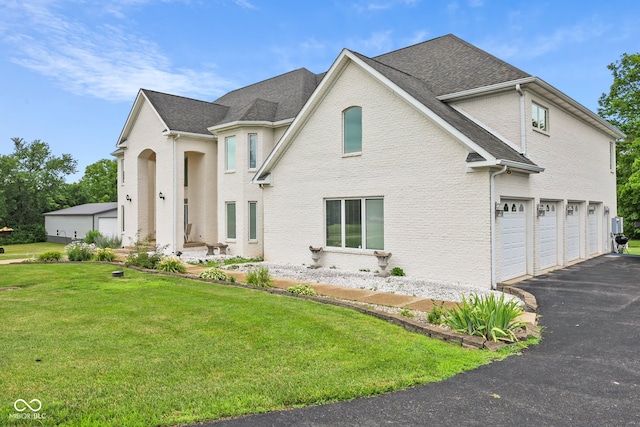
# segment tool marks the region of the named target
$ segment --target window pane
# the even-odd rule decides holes
[[[539,107],[538,106],[538,111],[539,129],[547,131],[547,113],[546,109]]]
[[[257,240],[257,202],[249,202],[249,240]]]
[[[361,200],[345,200],[345,247],[354,248],[362,248],[362,223]]]
[[[257,167],[257,134],[249,134],[249,168],[253,169]]]
[[[235,144],[235,137],[226,137],[226,170],[235,170],[236,149]]]
[[[226,238],[231,239],[236,239],[236,205],[234,202],[226,203],[227,234]]]
[[[538,106],[534,104],[532,104],[532,125],[537,128],[539,126],[538,115]]]
[[[339,247],[342,247],[341,212],[341,200],[326,200],[326,246]]]
[[[344,153],[362,152],[362,111],[360,107],[354,107],[344,111]]]
[[[188,187],[188,178],[189,174],[188,165],[188,157],[185,157],[184,160],[184,187]]]
[[[383,199],[368,199],[365,201],[366,223],[366,249],[377,249],[381,250],[384,249],[384,220]]]

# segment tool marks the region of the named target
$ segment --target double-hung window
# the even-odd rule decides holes
[[[347,199],[326,199],[325,204],[326,247],[369,249],[384,249],[384,206],[382,198],[351,198]]]
[[[249,160],[249,169],[257,169],[257,134],[252,133],[248,135]]]
[[[540,130],[544,132],[549,132],[548,123],[548,109],[541,106],[535,103],[532,103],[532,124],[534,128]]]
[[[236,202],[226,202],[226,239],[236,239]]]
[[[350,107],[343,112],[343,154],[358,153],[362,152],[362,111],[361,107]]]
[[[225,165],[225,171],[235,171],[236,167],[236,151],[235,136],[225,137],[225,154],[226,158]]]
[[[249,201],[249,241],[257,241],[257,202],[253,201]]]

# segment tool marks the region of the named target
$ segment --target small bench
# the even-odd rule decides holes
[[[229,245],[221,243],[209,244],[205,243],[206,246],[208,251],[207,250],[207,255],[216,255],[215,251],[217,248],[219,256],[220,255],[226,255],[226,250],[228,246]]]

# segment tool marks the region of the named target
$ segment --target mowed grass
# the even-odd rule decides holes
[[[93,426],[98,425],[141,426],[175,425],[374,395],[419,384],[438,381],[506,355],[467,349],[407,332],[401,328],[351,310],[265,292],[125,269],[125,278],[112,278],[113,265],[82,263],[1,265],[0,287],[16,287],[20,289],[0,291],[0,425],[35,425],[35,421],[15,417],[14,401],[40,399],[39,425]]]
[[[0,237],[0,247],[4,248],[5,253],[0,255],[0,261],[4,260],[27,259],[47,251],[57,251],[64,252],[65,244],[45,242],[37,243],[25,244],[3,245]]]
[[[629,254],[640,255],[640,240],[631,240],[628,242],[628,246]]]

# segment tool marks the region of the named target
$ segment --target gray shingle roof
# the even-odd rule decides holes
[[[228,93],[215,101],[216,104],[225,105],[230,107],[225,117],[221,118],[208,126],[242,120],[257,120],[278,121],[295,117],[309,98],[319,83],[318,76],[303,68],[302,68],[249,86],[244,87]],[[272,104],[267,105],[265,101]]]
[[[354,52],[354,54],[370,66],[393,82],[448,123],[458,130],[497,159],[502,159],[530,165],[536,165],[530,160],[507,145],[495,136],[473,122],[445,103],[437,99],[426,83],[415,77],[369,58]]]
[[[170,130],[210,135],[207,128],[225,116],[230,107],[212,103],[143,89],[142,90]]]
[[[107,203],[92,203],[80,205],[68,208],[50,212],[43,214],[46,215],[93,215],[113,210],[117,210],[117,202],[109,202]]]
[[[450,34],[372,58],[424,81],[437,96],[514,80],[532,76],[527,73],[464,41]]]

